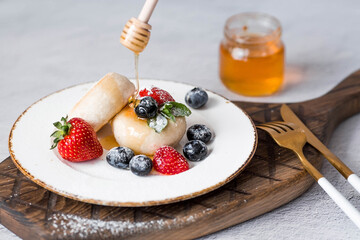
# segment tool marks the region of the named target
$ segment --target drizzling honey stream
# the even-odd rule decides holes
[[[129,49],[134,52],[135,60],[135,66],[136,86],[136,90],[133,96],[129,100],[131,103],[136,98],[139,92],[139,80],[138,71],[139,53],[143,51],[146,47],[150,38],[151,25],[148,24],[148,22],[156,5],[159,0],[146,0],[146,1],[138,17],[137,18],[133,17],[127,22],[122,32],[120,39],[120,43]]]
[[[136,89],[135,93],[133,97],[134,97],[135,100],[139,92],[140,87],[139,80],[138,63],[139,65],[139,55],[138,53],[134,53],[135,63],[135,69],[136,85]]]

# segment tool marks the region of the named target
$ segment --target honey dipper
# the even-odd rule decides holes
[[[137,18],[133,17],[127,22],[122,32],[120,39],[120,43],[137,54],[143,51],[147,45],[149,40],[150,36],[151,25],[147,24],[155,7],[158,1],[159,0],[146,0],[146,1],[138,17]]]

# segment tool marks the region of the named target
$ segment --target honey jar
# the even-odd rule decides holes
[[[220,77],[223,83],[227,88],[236,93],[248,96],[259,96],[270,95],[279,90],[282,84],[284,76],[284,45],[281,39],[282,32],[280,22],[275,18],[269,15],[261,13],[242,13],[230,17],[226,22],[224,29],[224,38],[220,44],[219,57],[219,71]]]

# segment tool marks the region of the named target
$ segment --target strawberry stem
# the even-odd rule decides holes
[[[69,134],[71,128],[71,124],[67,121],[68,117],[67,115],[64,119],[64,117],[61,118],[61,122],[56,122],[52,124],[59,130],[54,131],[51,135],[50,137],[54,137],[53,143],[50,149],[54,149],[61,140],[64,139],[65,136]]]

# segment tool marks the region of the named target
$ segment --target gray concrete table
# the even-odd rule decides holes
[[[184,82],[206,87],[231,99],[264,102],[296,102],[317,97],[328,91],[350,73],[360,68],[360,2],[355,0],[343,1],[310,0],[296,1],[272,1],[260,0],[254,1],[232,0],[195,1],[187,0],[178,1],[160,0],[150,22],[153,27],[151,41],[140,59],[140,77],[164,79]],[[40,98],[54,91],[79,83],[97,80],[108,72],[115,71],[130,77],[134,76],[132,53],[119,44],[119,36],[126,21],[131,17],[137,15],[144,1],[117,0],[109,1],[81,0],[77,1],[1,0],[0,8],[0,159],[8,157],[7,139],[12,124],[25,108]],[[286,45],[287,66],[286,81],[283,91],[270,97],[262,98],[248,98],[235,95],[224,88],[218,79],[218,46],[221,39],[224,22],[231,15],[245,11],[257,11],[271,14],[280,19],[284,30],[283,39]],[[308,192],[292,202],[269,213],[228,229],[202,238],[207,239],[360,239],[360,232],[319,187],[315,185]],[[360,154],[358,147],[360,140],[360,117],[358,114],[344,123],[335,131],[329,148],[351,168],[360,174]],[[329,164],[325,163],[322,172],[356,207],[360,209],[360,197]],[[1,225],[0,230],[0,239],[19,239]]]

